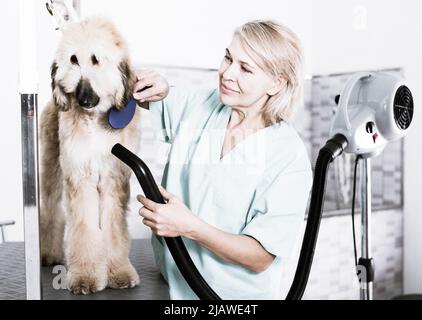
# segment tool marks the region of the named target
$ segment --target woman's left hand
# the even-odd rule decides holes
[[[160,191],[163,197],[168,202],[164,204],[157,203],[141,195],[137,195],[137,200],[143,204],[143,207],[139,210],[139,214],[143,217],[143,223],[150,228],[157,236],[170,237],[184,236],[190,238],[193,233],[196,229],[201,220],[191,212],[189,208],[177,197],[164,189],[163,187],[159,186]]]

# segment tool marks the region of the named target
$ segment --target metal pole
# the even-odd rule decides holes
[[[361,257],[359,264],[363,273],[361,278],[360,295],[361,300],[373,300],[373,269],[371,253],[371,179],[371,162],[369,158],[365,159],[362,159],[360,168],[361,214]]]
[[[37,108],[37,94],[21,94],[21,113],[22,135],[22,165],[23,197],[24,229],[25,240],[26,282],[26,294],[28,300],[41,300],[40,248],[39,227],[39,206],[38,165]]]
[[[6,242],[4,232],[3,226],[0,226],[0,229],[2,237],[2,242],[0,243],[2,243]]]
[[[38,182],[38,146],[37,123],[37,96],[38,88],[37,65],[37,45],[36,41],[37,37],[36,9],[37,2],[32,0],[20,0],[20,32],[19,36],[20,46],[20,60],[19,75],[21,102],[21,121],[22,167],[23,205],[24,231],[25,253],[26,294],[27,300],[40,300],[42,295],[41,288],[40,251],[39,224],[39,205]]]

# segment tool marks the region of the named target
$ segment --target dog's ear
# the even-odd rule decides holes
[[[127,104],[133,94],[133,88],[136,82],[136,76],[131,67],[130,63],[127,61],[122,61],[119,65],[119,70],[121,74],[122,83],[124,90],[122,96],[117,96],[116,99],[116,108],[119,110],[123,109]]]
[[[56,79],[56,76],[58,68],[59,68],[57,63],[55,62],[54,61],[51,67],[51,83],[53,98],[56,106],[62,111],[68,111],[70,107],[70,101],[71,103],[70,95],[66,94],[63,88],[60,84]]]

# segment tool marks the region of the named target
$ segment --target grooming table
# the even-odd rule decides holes
[[[41,271],[43,299],[46,300],[165,300],[169,299],[168,288],[155,263],[150,240],[146,239],[136,239],[132,241],[130,259],[140,277],[141,282],[139,286],[131,289],[106,289],[100,292],[86,296],[80,295],[73,295],[67,290],[56,290],[52,287],[53,279],[57,275],[52,273],[53,267],[42,267]],[[22,300],[26,299],[24,243],[22,242],[0,243],[0,300]]]

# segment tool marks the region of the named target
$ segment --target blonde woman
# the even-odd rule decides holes
[[[281,278],[283,268],[299,238],[312,181],[311,166],[304,144],[289,121],[300,100],[302,88],[302,49],[297,36],[287,28],[273,21],[251,21],[237,29],[230,44],[227,48],[219,70],[219,89],[205,92],[188,92],[169,86],[165,79],[153,71],[142,72],[134,89],[134,96],[141,106],[149,109],[162,140],[172,145],[163,176],[161,192],[167,204],[159,204],[139,195],[138,200],[144,205],[139,211],[145,225],[153,231],[152,240],[156,261],[169,285],[170,297],[174,299],[197,299],[196,295],[189,287],[177,268],[162,238],[181,236],[194,262],[206,281],[222,299],[281,299]],[[137,92],[146,87],[151,87],[141,92]]]

